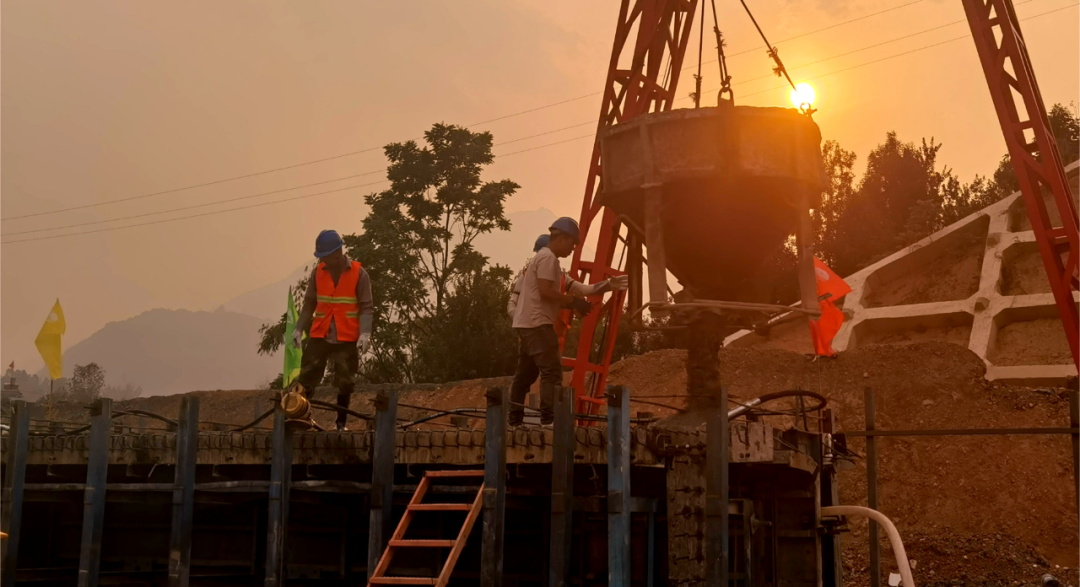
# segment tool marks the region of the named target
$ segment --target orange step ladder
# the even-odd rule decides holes
[[[418,486],[370,579],[367,585],[430,585],[438,587],[445,587],[482,508],[483,483],[479,487],[472,503],[421,503],[430,486],[432,478],[459,478],[484,477],[484,470],[443,470],[441,471],[426,471]],[[423,548],[450,548],[449,553],[438,576],[426,577],[387,576],[386,573],[389,568],[395,552],[400,549],[420,549]],[[405,539],[404,537],[415,512],[424,511],[459,511],[468,512],[456,539],[451,540],[427,539]]]

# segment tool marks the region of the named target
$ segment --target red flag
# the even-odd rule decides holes
[[[844,313],[832,303],[840,299],[852,291],[850,286],[846,282],[819,260],[815,257],[814,261],[817,290],[821,315],[819,319],[809,321],[815,354],[823,356],[834,356],[838,353],[832,348],[831,343],[842,326],[844,319]]]
[[[847,283],[815,256],[814,261],[818,298],[826,294],[831,294],[828,299],[836,301],[852,291],[851,287]]]
[[[822,313],[819,319],[809,321],[812,339],[815,349],[815,354],[823,356],[834,356],[838,354],[832,347],[831,343],[842,326],[844,319],[844,313],[828,300],[823,300],[819,303]]]

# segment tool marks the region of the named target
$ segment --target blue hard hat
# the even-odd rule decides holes
[[[317,236],[314,257],[321,258],[326,257],[342,248],[343,242],[338,233],[334,230],[324,230]]]
[[[547,246],[551,237],[547,234],[543,234],[538,237],[535,242],[533,250],[534,253],[539,252],[543,248],[547,247]]]
[[[569,217],[562,217],[553,222],[549,230],[558,230],[573,237],[575,241],[580,241],[580,230],[577,221]]]

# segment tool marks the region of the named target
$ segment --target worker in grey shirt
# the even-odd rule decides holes
[[[541,425],[550,425],[553,420],[553,399],[556,388],[562,384],[562,375],[559,342],[555,327],[560,312],[564,309],[572,309],[580,315],[587,315],[593,307],[585,298],[561,292],[563,273],[558,260],[570,255],[579,243],[580,233],[577,222],[570,218],[564,217],[556,220],[550,228],[550,236],[546,247],[541,248],[527,266],[520,278],[520,289],[513,315],[513,326],[519,338],[519,353],[517,369],[511,389],[511,404],[509,412],[509,425],[520,426],[524,418],[524,400],[533,382],[540,376]]]
[[[301,360],[301,370],[298,380],[309,393],[322,381],[328,361],[333,363],[334,385],[338,388],[337,403],[339,407],[348,408],[359,365],[359,357],[369,346],[373,323],[373,305],[370,278],[359,262],[348,259],[343,252],[343,241],[335,230],[323,230],[317,238],[315,256],[321,260],[312,272],[291,343],[299,348],[304,331],[309,334]],[[345,430],[347,414],[343,411],[337,411],[337,430]]]
[[[627,286],[628,279],[626,275],[618,276],[590,285],[586,285],[573,279],[564,271],[561,278],[560,290],[576,296],[586,297],[604,293],[614,290],[624,290]],[[518,274],[513,281],[507,307],[507,313],[513,319],[520,294],[522,279],[531,259]],[[548,246],[550,236],[547,234],[542,234],[535,240],[533,254]]]

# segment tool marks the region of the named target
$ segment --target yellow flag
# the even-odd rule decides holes
[[[61,306],[57,300],[41,329],[36,339],[35,344],[47,367],[51,379],[60,379],[63,375],[61,337],[66,332],[66,324]]]

